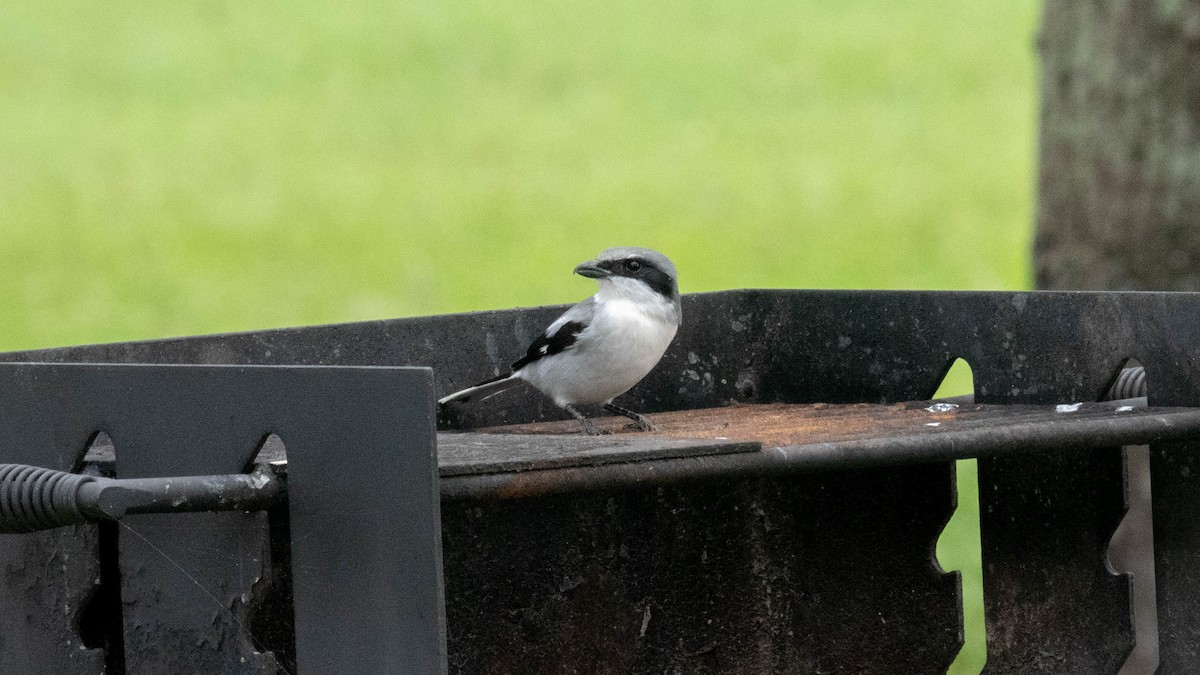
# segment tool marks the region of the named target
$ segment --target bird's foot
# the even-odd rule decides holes
[[[645,432],[657,431],[657,427],[646,417],[635,412],[610,403],[604,405],[604,408],[609,411],[626,417],[634,421],[629,426]]]
[[[611,432],[599,428],[596,424],[581,413],[571,405],[566,405],[562,407],[580,422],[582,434],[594,436],[610,434]]]
[[[658,431],[657,427],[647,418],[639,415],[639,419],[628,425],[641,431],[649,432]]]
[[[602,429],[591,420],[586,418],[581,418],[580,421],[582,434],[593,436],[608,435],[612,432]]]

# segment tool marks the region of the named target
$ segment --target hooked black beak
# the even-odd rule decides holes
[[[611,272],[599,266],[598,260],[591,260],[580,264],[574,269],[574,273],[578,274],[585,277],[595,279],[602,279],[611,276]]]

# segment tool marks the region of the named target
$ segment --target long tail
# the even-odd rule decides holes
[[[466,401],[478,395],[491,396],[518,385],[523,381],[514,373],[510,373],[493,378],[457,392],[453,393],[438,400],[439,405],[443,405],[452,401]]]

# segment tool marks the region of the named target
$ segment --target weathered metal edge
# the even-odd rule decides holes
[[[763,444],[751,441],[696,439],[681,439],[624,435],[596,437],[553,434],[523,435],[464,432],[443,432],[438,434],[439,471],[443,479],[453,476],[595,466],[617,463],[677,459],[710,455],[760,451]],[[485,452],[489,448],[497,451],[534,445],[541,447],[550,446],[562,451],[553,455],[502,455],[498,451],[489,459],[463,455],[466,448],[478,444]]]
[[[1092,447],[1098,448],[1200,438],[1200,408],[1181,409],[1109,418],[1065,419],[1054,424],[1022,425],[948,432],[934,435],[906,436],[766,448],[758,451],[503,473],[444,476],[441,481],[442,500],[475,499],[511,499],[578,491],[629,488],[719,477],[736,477],[904,465]]]

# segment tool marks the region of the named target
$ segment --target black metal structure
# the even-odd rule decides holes
[[[115,471],[143,486],[156,476],[202,476],[247,471],[266,436],[277,433],[288,447],[288,503],[275,514],[263,511],[126,516],[120,528],[86,525],[6,537],[0,550],[4,573],[0,595],[0,673],[218,673],[335,672],[346,666],[358,672],[435,672],[445,663],[432,388],[429,370],[408,368],[0,364],[0,411],[5,459],[66,470],[79,469],[91,438],[103,430],[119,448]],[[405,477],[401,482],[361,467],[385,464]],[[286,530],[291,536],[276,546],[271,534]],[[271,628],[281,623],[295,628],[281,637]],[[390,592],[366,595],[364,588],[386,588]]]
[[[943,573],[933,556],[935,541],[955,508],[954,458],[979,456],[989,673],[1116,672],[1132,644],[1128,579],[1109,571],[1106,546],[1124,511],[1122,444],[1151,442],[1162,672],[1191,672],[1200,643],[1199,465],[1193,467],[1200,420],[1200,296],[1192,294],[735,291],[684,297],[685,326],[661,364],[626,400],[642,412],[691,411],[740,404],[831,404],[824,416],[842,414],[840,404],[882,404],[930,398],[956,356],[971,364],[978,407],[952,414],[942,429],[918,435],[896,428],[819,442],[666,441],[617,436],[598,446],[582,438],[440,433],[442,570],[445,588],[445,667],[453,673],[630,672],[944,672],[962,644],[958,575]],[[264,511],[130,516],[123,521],[10,536],[0,548],[0,671],[11,672],[439,672],[439,656],[408,663],[411,645],[428,647],[442,625],[436,575],[398,573],[396,564],[428,569],[438,557],[438,528],[420,529],[438,506],[429,458],[434,396],[499,372],[562,308],[534,308],[3,354],[10,362],[226,365],[222,367],[14,365],[0,369],[0,460],[78,472],[90,435],[102,430],[114,439],[115,460],[87,465],[92,472],[114,469],[118,479],[234,474],[247,471],[265,434],[277,433],[286,449],[285,500]],[[514,391],[480,405],[443,411],[443,432],[566,418],[532,391]],[[1150,409],[1131,412],[1100,405],[1059,416],[1052,404],[1101,401],[1130,356],[1145,366]]]

